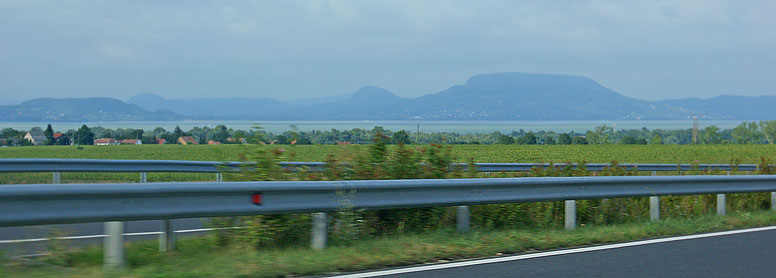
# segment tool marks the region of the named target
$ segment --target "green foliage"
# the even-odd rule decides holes
[[[533,145],[537,144],[537,138],[535,134],[531,132],[528,132],[523,136],[518,139],[518,143],[522,145]]]
[[[562,133],[559,135],[558,142],[559,145],[568,145],[572,144],[572,138],[569,134],[563,133]]]
[[[497,133],[497,144],[506,145],[514,144],[515,142],[514,138],[512,136],[506,135],[499,133]]]
[[[75,134],[75,136],[76,144],[81,145],[93,145],[94,143],[95,135],[88,126],[84,125],[82,125],[82,126]]]
[[[396,131],[393,135],[391,140],[393,144],[411,144],[410,137],[407,131],[403,130]]]
[[[588,144],[587,139],[584,137],[580,136],[576,136],[575,138],[574,136],[572,143],[575,145],[584,145]]]

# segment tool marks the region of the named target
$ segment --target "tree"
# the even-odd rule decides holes
[[[156,139],[163,138],[164,138],[165,135],[169,133],[168,132],[167,130],[161,127],[157,127],[151,131],[152,136],[156,138]]]
[[[76,144],[83,145],[93,145],[94,143],[94,134],[88,126],[84,125],[82,125],[82,127],[75,133],[76,143]]]
[[[636,138],[630,135],[626,135],[622,137],[622,144],[631,145],[637,144],[637,142]]]
[[[662,144],[662,139],[660,135],[656,133],[652,138],[650,142],[652,144]]]
[[[553,137],[549,136],[545,138],[545,145],[555,145],[556,143]]]
[[[57,139],[55,143],[58,145],[69,145],[71,140],[71,139],[67,134],[63,134]]]
[[[173,133],[173,137],[177,140],[178,137],[184,136],[184,133],[179,126],[176,126]]]
[[[54,142],[54,131],[51,125],[52,124],[48,124],[46,129],[44,130],[44,134],[47,139],[46,145],[52,145]]]
[[[563,133],[561,135],[560,133],[558,140],[558,144],[563,145],[568,145],[572,144],[572,138],[569,134]]]
[[[772,120],[770,121],[760,121],[759,125],[763,135],[769,144],[774,144],[774,141],[776,141],[776,121]]]
[[[514,138],[513,137],[508,135],[502,134],[499,132],[497,135],[497,144],[507,145],[508,144],[514,144],[515,142]]]
[[[393,135],[391,140],[393,144],[410,144],[410,137],[407,131],[403,130],[396,131]]]
[[[530,132],[527,132],[522,138],[521,136],[522,142],[523,144],[532,145],[538,144],[537,143],[537,138],[534,133]]]
[[[593,131],[587,131],[585,137],[587,142],[591,144],[609,144],[609,135],[613,132],[613,128],[605,125],[601,126],[596,126]]]
[[[576,145],[583,145],[588,144],[588,143],[585,137],[580,136],[576,136],[575,138],[574,136],[572,143]]]
[[[228,137],[229,137],[228,128],[224,125],[217,125],[213,131],[212,136],[212,140],[223,143],[225,143]]]
[[[12,128],[5,128],[1,130],[0,131],[0,136],[1,136],[6,139],[11,139],[23,136],[22,132],[14,129]]]
[[[719,133],[717,132],[721,129],[718,127],[713,125],[704,128],[701,138],[703,140],[701,140],[703,144],[716,144],[720,143],[721,139]]]

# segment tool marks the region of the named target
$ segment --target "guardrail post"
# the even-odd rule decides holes
[[[776,210],[776,192],[771,192],[771,210]]]
[[[104,228],[106,236],[104,239],[104,268],[119,268],[124,266],[124,240],[123,236],[124,230],[124,222],[104,222]]]
[[[159,251],[164,252],[170,252],[174,250],[175,237],[174,232],[173,225],[171,220],[163,220],[161,226],[161,233],[159,236]]]
[[[320,212],[322,213],[312,213],[312,222],[311,248],[315,250],[321,250],[326,247],[327,235],[328,231],[327,224],[327,218],[326,213]]]
[[[650,220],[654,222],[660,220],[660,197],[658,196],[650,196]]]
[[[565,229],[568,230],[572,230],[576,228],[576,200],[566,200],[565,203]]]
[[[717,214],[721,216],[727,215],[726,214],[726,195],[724,194],[717,194]]]
[[[140,175],[140,182],[142,183],[146,183],[147,181],[147,173],[145,172],[141,172]]]
[[[457,211],[456,215],[457,221],[457,226],[456,228],[457,232],[462,233],[468,233],[470,230],[470,219],[469,206],[457,206]]]
[[[61,182],[61,172],[53,172],[53,184],[60,184]]]
[[[220,173],[216,173],[216,182],[223,182],[223,174],[219,172]]]
[[[650,220],[654,222],[659,221],[660,217],[660,197],[658,196],[650,196]],[[652,176],[657,176],[656,171],[652,171]]]

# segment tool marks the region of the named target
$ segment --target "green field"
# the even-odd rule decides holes
[[[772,145],[449,145],[454,160],[465,163],[471,157],[477,162],[574,162],[585,161],[589,163],[608,163],[614,160],[623,163],[730,163],[732,159],[740,159],[741,163],[759,163],[761,157],[776,159],[776,146]],[[285,155],[287,161],[324,161],[328,154],[344,156],[366,150],[366,145],[341,146],[325,145],[276,146],[238,145],[199,145],[195,146],[173,145],[124,145],[120,146],[44,146],[0,148],[0,158],[73,158],[96,159],[140,159],[163,160],[226,161],[238,161],[241,153],[249,153],[259,148],[281,148],[294,155]]]

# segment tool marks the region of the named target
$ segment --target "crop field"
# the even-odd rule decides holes
[[[465,162],[472,158],[477,162],[574,162],[585,161],[589,163],[608,163],[612,161],[623,163],[730,163],[732,159],[739,159],[742,164],[758,164],[761,157],[776,158],[776,146],[772,145],[448,145],[454,161]],[[285,151],[284,160],[293,161],[325,161],[327,155],[344,156],[352,155],[366,150],[366,145],[335,146],[329,145],[267,146],[249,145],[122,145],[118,146],[44,146],[0,148],[0,158],[70,158],[93,159],[128,159],[214,161],[239,161],[241,154],[250,154],[260,148],[281,149]],[[419,146],[408,146],[414,148]]]
[[[762,156],[773,161],[776,156],[776,146],[769,145],[595,145],[447,145],[453,160],[459,162],[468,162],[471,157],[476,162],[569,162],[608,163],[615,161],[622,163],[717,163],[728,164],[735,160],[743,164],[758,164]],[[366,151],[367,145],[336,146],[332,145],[264,146],[252,145],[120,145],[116,146],[39,146],[0,148],[0,158],[50,158],[179,160],[206,161],[239,161],[244,156],[248,157],[261,148],[283,150],[282,160],[293,161],[325,161],[328,155],[332,155],[340,159],[357,155]],[[62,180],[67,183],[86,182],[137,182],[140,178],[138,173],[62,173]],[[1,173],[0,184],[26,183],[47,183],[52,181],[52,173]],[[148,181],[215,181],[215,174],[181,173],[149,173]],[[419,148],[424,146],[409,146],[409,148]]]

